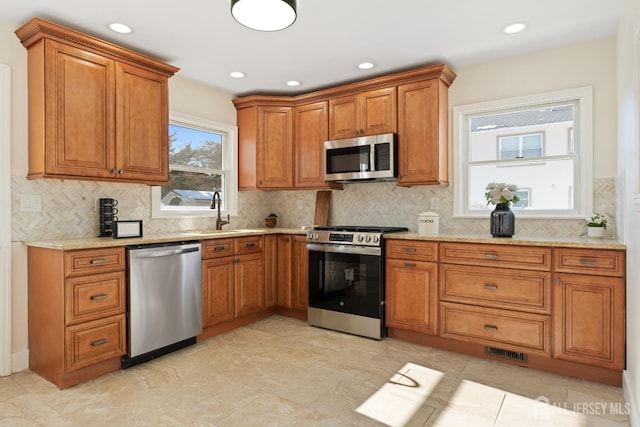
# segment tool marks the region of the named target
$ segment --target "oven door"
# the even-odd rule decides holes
[[[326,244],[306,244],[309,251],[309,306],[316,308],[352,314],[379,319],[383,318],[384,279],[382,250],[378,247],[369,247],[345,246]]]

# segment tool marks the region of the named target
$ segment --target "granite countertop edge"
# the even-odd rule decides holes
[[[170,242],[193,241],[202,241],[214,239],[230,238],[257,235],[280,234],[299,234],[306,235],[307,231],[300,228],[257,228],[252,229],[209,231],[188,231],[172,233],[149,234],[139,238],[122,238],[116,239],[109,237],[94,237],[40,240],[26,240],[22,242],[25,246],[49,249],[63,250],[94,249]]]
[[[299,228],[256,228],[252,229],[209,231],[190,231],[171,233],[152,234],[137,238],[129,238],[115,239],[108,237],[97,237],[23,241],[25,246],[61,250],[92,249],[170,242],[189,241],[202,241],[214,239],[230,238],[257,235],[280,234],[296,234],[305,235],[307,230]],[[399,239],[444,242],[459,242],[508,245],[539,246],[626,250],[626,245],[615,239],[608,238],[596,239],[584,237],[554,237],[522,236],[516,235],[511,238],[494,238],[489,235],[473,234],[447,234],[425,235],[414,232],[385,233],[385,239]]]

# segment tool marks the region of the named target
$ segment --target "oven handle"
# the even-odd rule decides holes
[[[306,248],[310,251],[333,253],[356,254],[360,255],[364,255],[381,256],[382,252],[381,247],[348,246],[332,245],[307,243]]]

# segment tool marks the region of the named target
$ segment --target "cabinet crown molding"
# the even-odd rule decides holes
[[[43,19],[34,17],[14,32],[23,45],[27,49],[44,38],[51,39],[64,43],[74,45],[93,52],[99,55],[109,57],[113,59],[145,67],[154,71],[165,75],[170,78],[181,69],[165,63],[161,61],[103,40]]]

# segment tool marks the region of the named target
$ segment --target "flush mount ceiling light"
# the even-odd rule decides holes
[[[517,33],[522,31],[526,28],[526,24],[522,23],[515,23],[510,25],[509,25],[504,28],[503,32],[507,34],[512,34]]]
[[[132,33],[132,29],[128,26],[124,24],[120,23],[113,23],[109,25],[109,28],[113,31],[122,34],[128,34]]]
[[[296,19],[296,0],[231,0],[231,13],[235,20],[244,26],[255,30],[264,31],[276,31],[284,29],[292,25]]]

